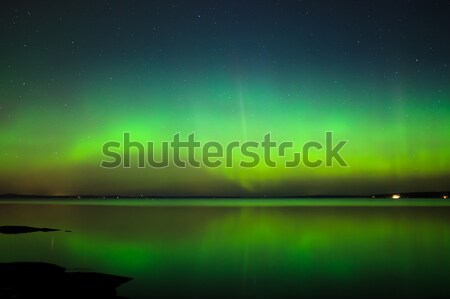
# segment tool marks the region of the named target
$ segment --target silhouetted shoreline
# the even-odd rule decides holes
[[[212,199],[216,198],[221,199],[255,199],[255,200],[263,198],[297,199],[314,198],[326,198],[335,199],[350,198],[354,199],[361,198],[392,198],[392,194],[398,194],[402,198],[442,198],[450,195],[450,191],[440,191],[438,192],[398,192],[386,194],[360,195],[310,195],[288,196],[272,196],[259,195],[243,197],[233,196],[165,196],[145,195],[141,194],[137,195],[73,195],[56,196],[39,194],[0,194],[0,199],[120,199],[138,199],[136,198],[151,199]]]
[[[57,265],[53,264],[37,262],[14,262],[12,263],[0,263],[0,297],[3,298],[119,298],[116,293],[116,288],[125,283],[131,280],[132,278],[107,274],[90,272],[66,272],[66,269]]]

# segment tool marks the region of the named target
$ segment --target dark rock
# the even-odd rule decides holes
[[[131,278],[100,273],[86,272],[66,272],[66,269],[57,265],[47,263],[31,262],[18,262],[14,263],[0,263],[0,298],[119,298],[116,294],[116,288],[125,283],[131,280]]]
[[[37,232],[48,232],[59,231],[59,229],[45,228],[37,228],[25,226],[0,226],[0,233],[7,234],[19,234]]]

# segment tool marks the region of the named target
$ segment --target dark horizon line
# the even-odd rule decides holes
[[[18,194],[12,193],[0,194],[0,199],[40,199],[44,198],[59,199],[119,199],[117,198],[126,199],[134,199],[141,198],[146,199],[150,198],[167,199],[192,199],[199,198],[203,199],[208,198],[250,199],[273,198],[353,198],[391,198],[394,194],[398,194],[402,198],[441,198],[450,194],[450,191],[434,191],[432,192],[405,192],[364,195],[332,195],[328,194],[322,195],[287,195],[283,196],[271,195],[240,196],[208,195],[189,196],[171,195],[120,195],[116,194],[102,195],[54,195],[32,194]]]

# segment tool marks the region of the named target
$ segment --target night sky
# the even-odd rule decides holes
[[[0,193],[43,194],[50,195],[87,194],[160,195],[195,196],[199,195],[268,196],[326,194],[363,194],[449,190],[450,183],[450,1],[165,1],[3,1],[0,7]],[[143,142],[171,140],[178,131],[184,140],[192,131],[201,142],[260,141],[268,131],[276,141],[292,141],[299,145],[311,140],[324,141],[326,131],[332,131],[336,140],[349,140],[341,153],[349,166],[318,167],[314,169],[259,166],[251,169],[235,167],[141,169],[136,167],[108,169],[101,168],[103,143],[113,140],[121,141],[124,132],[129,132],[134,140]]]

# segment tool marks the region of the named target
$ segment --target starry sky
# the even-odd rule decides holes
[[[104,194],[179,196],[274,196],[324,194],[365,194],[399,192],[440,191],[450,189],[450,39],[450,1],[153,1],[5,1],[0,4],[0,193],[61,195],[76,194]],[[222,144],[232,141],[261,140],[268,131],[276,141],[290,141],[300,144],[312,140],[324,142],[326,131],[332,131],[336,140],[349,140],[341,152],[349,167],[292,168],[259,166],[248,170],[240,167],[197,168],[125,168],[105,169],[101,167],[103,143],[113,140],[121,141],[124,132],[129,132],[135,141],[169,141],[178,131],[182,138],[193,132],[200,141],[216,141]]]

